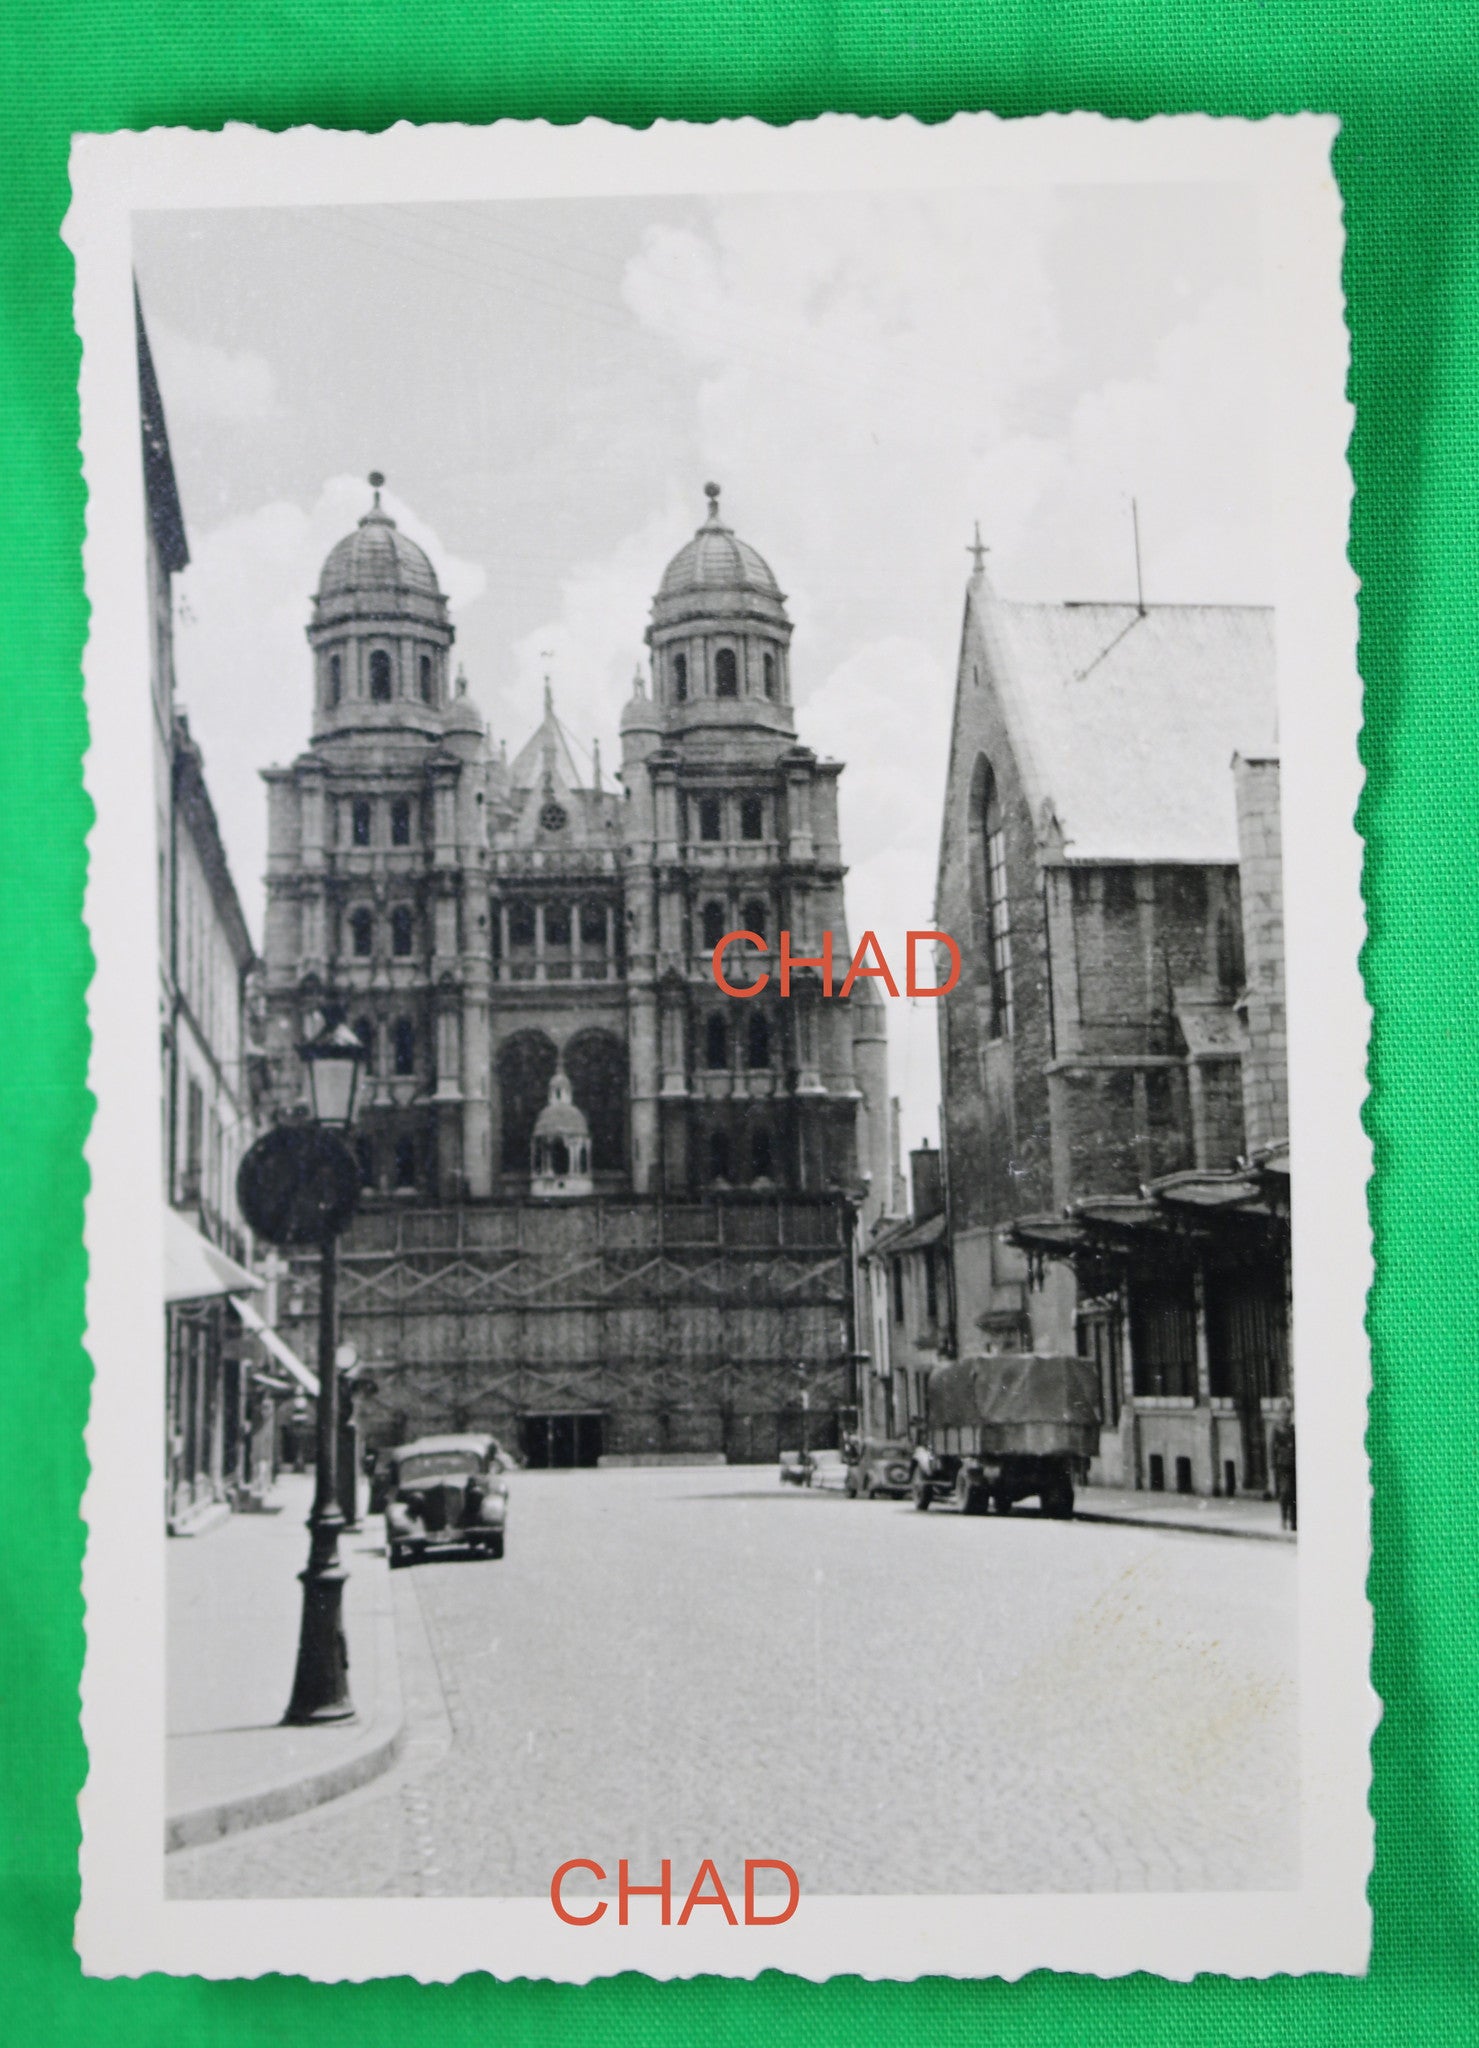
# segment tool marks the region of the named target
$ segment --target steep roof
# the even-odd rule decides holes
[[[1069,860],[1235,863],[1238,847],[1231,761],[1234,753],[1263,753],[1277,745],[1273,611],[1259,607],[1204,605],[1027,604],[999,600],[982,575],[972,581],[970,603],[989,671],[1006,709],[1037,825],[1056,817]]]

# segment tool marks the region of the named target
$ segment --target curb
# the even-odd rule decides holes
[[[378,1662],[386,1676],[384,1708],[365,1729],[366,1744],[334,1762],[284,1781],[239,1793],[223,1800],[165,1817],[165,1854],[210,1843],[237,1832],[286,1819],[355,1790],[387,1771],[399,1756],[406,1736],[406,1716],[400,1676],[393,1605],[376,1617]]]

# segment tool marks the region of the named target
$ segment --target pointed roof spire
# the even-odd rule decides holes
[[[602,787],[602,777],[599,736],[593,739],[592,751],[593,773],[593,788],[599,794]]]
[[[982,540],[979,518],[975,521],[973,542],[965,549],[973,558],[973,575],[978,576],[983,573],[985,566],[985,558],[989,551],[989,546]]]
[[[639,659],[634,669],[633,688],[633,696],[639,699],[646,698],[645,680],[641,664]]]

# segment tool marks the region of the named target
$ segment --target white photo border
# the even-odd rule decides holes
[[[1364,1972],[1370,1950],[1370,1744],[1380,1708],[1370,1683],[1367,1291],[1372,1273],[1366,1190],[1372,1159],[1362,1124],[1369,1017],[1358,964],[1366,933],[1360,879],[1356,580],[1346,558],[1351,497],[1340,198],[1330,166],[1335,118],[1304,114],[1257,123],[1187,115],[1133,123],[1080,114],[1011,122],[975,113],[939,125],[833,116],[779,130],[752,120],[632,131],[604,124],[399,127],[380,133],[160,130],[74,138],[67,241],[75,256],[87,518],[86,784],[95,807],[85,908],[92,946],[87,1339],[95,1371],[87,1444],[83,1729],[88,1748],[77,1943],[87,1973],[450,1979],[469,1971],[576,1982],[634,1969],[658,1978],[784,1970],[802,1977],[1018,1976],[1041,1967],[1107,1976]],[[564,1927],[544,1899],[167,1901],[163,1874],[164,1576],[158,1477],[163,1251],[156,1209],[138,1193],[157,1152],[157,1024],[153,975],[155,903],[142,486],[131,279],[131,216],[137,209],[440,202],[584,195],[911,189],[1173,181],[1238,182],[1260,193],[1265,257],[1284,835],[1292,1156],[1299,1162],[1293,1239],[1302,1508],[1298,1549],[1301,1877],[1295,1890],[1265,1893],[804,1897],[792,1921],[773,1928]]]

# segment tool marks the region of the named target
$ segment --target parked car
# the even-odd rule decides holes
[[[906,1441],[883,1439],[864,1439],[855,1443],[853,1455],[849,1460],[846,1490],[850,1497],[902,1499],[909,1494],[911,1479],[911,1445]]]
[[[810,1453],[810,1465],[804,1483],[810,1487],[822,1490],[847,1491],[850,1469],[840,1449],[820,1449]]]
[[[421,1440],[417,1443],[386,1449],[368,1448],[364,1454],[364,1468],[369,1484],[369,1512],[383,1514],[395,1484],[395,1461],[402,1453],[417,1449]],[[491,1446],[488,1468],[491,1472],[509,1473],[519,1468],[522,1461],[499,1440],[484,1433],[476,1432],[469,1438],[456,1433],[455,1441],[474,1441]],[[442,1442],[439,1435],[434,1441]]]
[[[390,1566],[397,1569],[433,1551],[453,1548],[496,1559],[504,1556],[508,1500],[505,1455],[495,1438],[479,1434],[433,1436],[419,1439],[386,1453],[376,1467],[387,1475],[384,1513]]]

